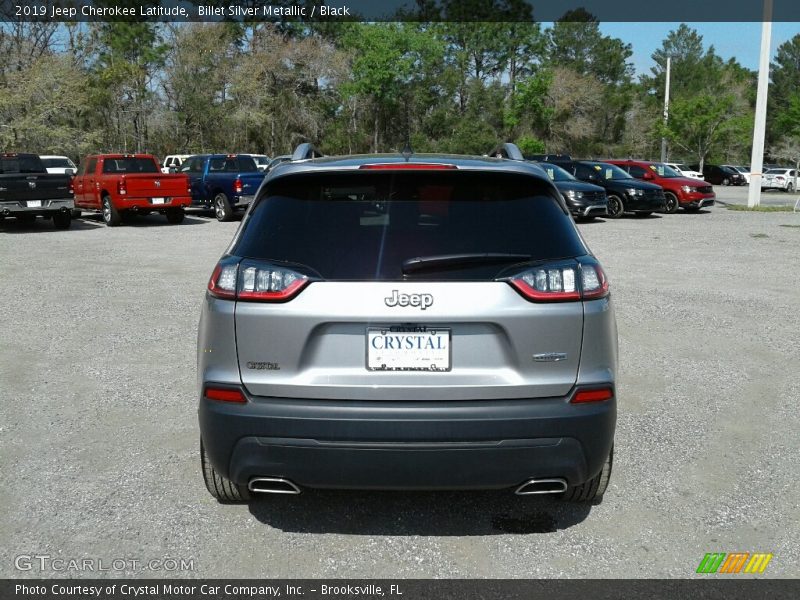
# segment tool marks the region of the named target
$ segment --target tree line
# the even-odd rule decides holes
[[[0,33],[0,150],[79,155],[99,151],[151,152],[157,154],[239,151],[276,155],[290,152],[299,142],[312,141],[326,154],[398,151],[408,144],[417,152],[485,153],[499,141],[514,141],[526,152],[567,153],[580,156],[632,156],[657,159],[665,136],[672,161],[749,163],[757,76],[733,59],[724,61],[697,31],[683,25],[670,32],[652,57],[656,66],[637,77],[631,64],[632,45],[604,34],[589,13],[570,15],[546,28],[535,22],[345,23],[313,24],[236,23],[2,23]],[[779,47],[771,69],[767,146],[773,158],[796,161],[800,150],[800,34]],[[671,58],[671,102],[668,122],[662,117],[667,56]]]

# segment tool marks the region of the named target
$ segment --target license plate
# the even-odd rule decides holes
[[[42,201],[27,201],[27,207],[33,208],[36,207],[41,207],[42,205]]]
[[[151,200],[152,204],[164,204],[165,202],[165,198],[161,197],[157,197],[159,198],[152,198]]]
[[[367,333],[367,369],[375,371],[449,371],[451,367],[451,333],[449,329],[399,328],[368,328]]]

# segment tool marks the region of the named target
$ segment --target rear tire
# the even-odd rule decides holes
[[[624,213],[624,205],[621,198],[614,194],[608,195],[607,217],[614,219],[621,217]]]
[[[107,226],[112,227],[118,226],[122,221],[122,217],[119,211],[114,206],[109,196],[102,196],[102,216],[104,221]]]
[[[614,451],[613,444],[611,450],[600,472],[596,476],[580,485],[570,487],[565,491],[561,497],[563,500],[571,502],[589,502],[601,499],[607,488],[611,475],[613,464],[613,455]]]
[[[723,186],[729,186],[730,184],[730,179],[726,178],[724,178],[721,183],[722,183]]]
[[[792,193],[794,189],[794,187],[792,183],[788,183],[785,191],[788,193]]]
[[[178,224],[182,223],[185,217],[185,213],[183,209],[179,208],[177,209],[169,209],[165,211],[165,215],[167,220],[169,224]]]
[[[676,213],[678,209],[679,205],[678,199],[674,194],[670,192],[665,192],[665,213],[672,214]]]
[[[212,496],[219,502],[224,504],[239,503],[247,502],[251,497],[249,492],[246,487],[235,483],[229,480],[218,473],[211,464],[208,458],[201,438],[200,453],[201,451],[201,464],[204,481],[207,489]]]
[[[215,214],[218,221],[223,222],[230,221],[233,217],[233,210],[225,193],[220,192],[214,196],[213,206]]]
[[[67,229],[71,226],[72,215],[70,211],[66,211],[64,212],[58,212],[53,215],[53,221],[55,229]]]

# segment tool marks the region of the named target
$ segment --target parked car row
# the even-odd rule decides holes
[[[163,214],[169,223],[176,224],[184,220],[186,208],[192,206],[213,208],[217,219],[223,222],[232,219],[237,211],[243,211],[248,206],[265,175],[253,155],[241,154],[170,155],[161,163],[151,154],[93,154],[86,157],[78,168],[65,156],[40,156],[29,153],[5,153],[0,155],[0,218],[11,217],[31,224],[37,216],[53,220],[56,228],[69,228],[72,219],[87,211],[100,214],[107,226],[116,226],[136,215]],[[264,155],[261,162],[266,166],[269,159]]]
[[[616,218],[628,213],[644,216],[657,212],[675,213],[680,207],[689,213],[714,204],[715,194],[711,185],[701,179],[686,177],[682,173],[666,164],[651,161],[610,159],[601,161],[593,160],[573,160],[569,155],[534,155],[522,158],[540,163],[560,191],[572,213],[578,219],[589,219],[604,215],[611,218]],[[504,157],[509,153],[501,150],[500,155]],[[583,187],[575,187],[579,181]]]

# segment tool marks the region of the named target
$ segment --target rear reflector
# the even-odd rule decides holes
[[[577,391],[571,400],[571,403],[580,403],[599,402],[608,400],[613,397],[613,390],[610,388],[600,388],[598,389],[585,389]]]
[[[457,169],[457,166],[452,164],[426,163],[386,163],[382,164],[369,164],[361,165],[358,169],[367,170],[452,170]]]
[[[205,391],[204,396],[209,399],[224,402],[241,403],[245,403],[246,399],[244,395],[240,390],[234,389],[207,387]]]

